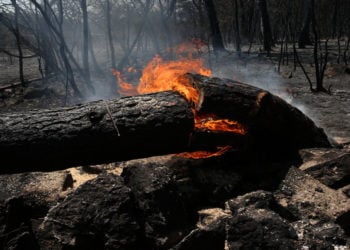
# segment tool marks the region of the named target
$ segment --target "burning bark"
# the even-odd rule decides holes
[[[238,128],[246,128],[241,132],[250,138],[250,151],[261,152],[269,157],[286,157],[286,155],[297,153],[297,149],[316,147],[331,147],[329,141],[323,129],[317,127],[314,122],[300,111],[286,102],[282,99],[264,90],[236,81],[227,79],[211,78],[199,75],[187,74],[186,76],[191,79],[191,83],[199,92],[198,102],[195,107],[197,115],[206,114],[214,114],[222,119],[227,119],[240,124]]]
[[[240,82],[190,74],[186,74],[175,80],[176,84],[184,83],[183,89],[191,88],[190,93],[171,86],[174,82],[169,83],[171,89],[177,90],[186,100],[178,94],[170,91],[123,98],[106,102],[101,101],[55,110],[30,111],[26,113],[4,114],[0,116],[0,147],[2,168],[0,172],[10,172],[40,170],[47,170],[85,164],[93,164],[139,158],[149,156],[201,150],[200,152],[186,153],[181,156],[192,158],[204,158],[223,154],[232,148],[241,152],[249,159],[266,160],[277,158],[295,157],[298,149],[312,147],[329,147],[330,143],[322,129],[317,128],[313,122],[300,111],[268,92]],[[157,91],[153,89],[145,92]]]

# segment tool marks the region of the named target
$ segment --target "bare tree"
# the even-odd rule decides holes
[[[240,30],[239,13],[239,7],[238,0],[235,0],[234,2],[235,14],[234,12],[235,28],[235,38],[236,48],[237,52],[241,52],[241,41]]]
[[[223,42],[222,35],[220,29],[216,11],[215,6],[213,0],[204,0],[205,5],[210,24],[212,41],[212,46],[213,44],[214,51],[220,51],[225,50],[224,44]]]
[[[261,18],[263,31],[263,36],[264,50],[268,52],[270,52],[273,45],[272,33],[271,28],[269,12],[268,12],[266,0],[260,0],[258,1],[261,14]]]
[[[299,48],[305,48],[306,45],[312,45],[312,42],[310,36],[310,26],[312,14],[312,5],[311,1],[313,0],[305,0],[304,3],[304,15],[303,26],[301,32],[299,36],[298,43]]]
[[[18,51],[19,67],[19,74],[22,85],[25,85],[25,82],[23,68],[23,53],[22,49],[20,32],[19,27],[19,14],[20,10],[16,1],[17,0],[11,0],[11,2],[13,6],[15,11],[14,22],[13,33],[15,37]]]
[[[90,45],[89,38],[89,28],[88,21],[87,4],[86,0],[82,0],[80,1],[83,17],[83,48],[82,52],[83,64],[84,72],[86,76],[87,81],[90,81],[90,77],[89,60],[89,43]]]
[[[106,11],[107,31],[108,41],[110,52],[111,62],[113,70],[114,69],[116,69],[115,48],[114,50],[112,31],[111,24],[111,5],[110,0],[106,0]]]

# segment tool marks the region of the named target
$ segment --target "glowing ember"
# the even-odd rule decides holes
[[[177,156],[185,158],[194,159],[198,159],[209,158],[217,156],[219,156],[232,149],[232,147],[230,146],[227,146],[223,147],[218,147],[218,151],[214,152],[203,151],[189,152],[182,153],[175,155]]]
[[[218,119],[215,115],[211,114],[211,115],[200,116],[196,115],[195,118],[195,126],[198,130],[211,131],[226,132],[230,132],[244,135],[245,133],[246,135],[246,129],[239,123],[238,122],[227,119]]]

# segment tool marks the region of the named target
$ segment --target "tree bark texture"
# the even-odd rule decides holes
[[[4,114],[0,115],[0,143],[1,165],[0,172],[21,172],[37,170],[50,170],[82,164],[89,164],[124,160],[176,152],[185,151],[188,144],[189,136],[193,128],[193,114],[185,99],[175,92],[161,92],[161,93],[130,97],[107,101],[100,101],[64,108],[52,110],[37,110],[24,113]]]

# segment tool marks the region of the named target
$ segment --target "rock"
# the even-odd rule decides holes
[[[124,163],[122,177],[124,177],[126,185],[131,189],[135,196],[139,207],[142,212],[142,217],[144,221],[145,234],[150,244],[150,248],[163,249],[167,249],[180,240],[189,229],[195,222],[195,213],[185,204],[177,185],[175,171],[169,167],[170,156],[159,157],[130,161]]]
[[[272,193],[262,191],[258,191],[235,198],[226,202],[226,209],[232,213],[232,218],[227,220],[227,239],[228,249],[295,249],[297,241],[297,235],[295,231],[289,223],[275,212],[270,209],[273,204],[274,199]]]
[[[41,234],[48,232],[47,238],[64,248],[83,249],[141,249],[143,241],[141,235],[141,228],[138,222],[136,204],[130,189],[125,186],[121,177],[110,174],[102,174],[95,179],[90,181],[82,185],[75,191],[66,197],[64,201],[51,209],[47,216]]]
[[[300,154],[304,162],[299,168],[315,178],[324,184],[330,187],[337,189],[350,184],[350,151],[343,149],[305,149],[300,151]]]
[[[298,237],[298,243],[299,249],[305,248],[312,249],[334,249],[335,245],[344,247],[342,248],[347,250],[347,237],[343,229],[338,225],[334,223],[330,222],[316,222],[311,219],[309,220],[301,220],[291,223],[293,227],[297,233]]]
[[[333,190],[307,174],[296,168],[292,167],[287,174],[284,180],[281,184],[279,188],[275,193],[275,197],[279,204],[291,213],[297,218],[304,220],[313,220],[315,224],[321,222],[337,222],[340,226],[344,225],[350,210],[350,199],[341,191]],[[343,223],[338,223],[340,219]]]
[[[24,197],[14,197],[16,198],[11,198],[5,201],[4,205],[0,207],[0,249],[14,249],[18,250],[33,249],[40,249],[36,239],[34,234],[33,234],[31,218],[36,217],[39,212],[40,214],[40,209],[33,206],[29,206],[23,198]]]
[[[231,216],[223,210],[219,208],[215,208],[211,209],[207,209],[199,211],[199,221],[197,224],[197,228],[193,230],[185,237],[174,247],[171,249],[178,250],[189,250],[193,249],[214,250],[220,250],[224,249],[225,245],[226,231],[225,229],[226,225],[226,220]]]
[[[293,226],[298,233],[299,239],[299,246],[316,247],[322,246],[322,249],[333,249],[333,244],[340,245],[345,249],[350,246],[346,243],[350,239],[346,237],[350,234],[350,199],[346,196],[342,190],[334,190],[296,168],[292,167],[287,174],[286,177],[274,195],[279,204],[295,216],[298,220],[293,222]]]

